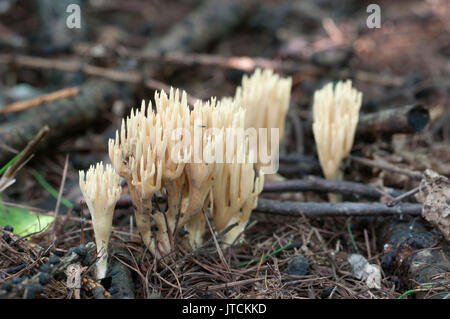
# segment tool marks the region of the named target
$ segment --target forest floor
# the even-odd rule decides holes
[[[443,298],[450,293],[449,245],[439,228],[418,215],[378,216],[369,212],[360,216],[305,216],[300,213],[287,216],[271,212],[254,211],[241,243],[224,250],[222,259],[214,242],[191,254],[182,251],[164,264],[157,264],[142,242],[133,221],[133,208],[125,203],[116,209],[113,225],[110,263],[117,274],[96,285],[93,262],[84,262],[82,291],[68,287],[65,277],[54,276],[33,295],[30,284],[20,287],[20,282],[39,273],[53,255],[65,258],[71,248],[93,241],[93,228],[78,185],[78,172],[99,161],[108,162],[107,142],[132,107],[139,107],[142,99],[153,99],[154,90],[172,86],[186,90],[192,98],[232,96],[243,75],[252,71],[256,66],[273,68],[279,74],[292,77],[291,103],[280,151],[280,173],[288,180],[307,180],[308,175],[323,179],[311,130],[311,112],[313,92],[329,82],[349,78],[363,94],[362,113],[366,114],[418,104],[427,121],[425,128],[405,133],[392,130],[382,134],[375,131],[356,137],[350,157],[343,162],[343,180],[386,189],[408,191],[421,186],[421,191],[405,200],[415,204],[424,202],[423,190],[432,183],[422,175],[428,168],[444,178],[450,176],[450,112],[448,102],[450,82],[450,6],[446,0],[420,1],[379,1],[382,27],[371,29],[366,26],[368,1],[259,1],[243,1],[231,16],[205,24],[199,19],[185,23],[184,27],[197,23],[200,33],[183,41],[172,31],[175,25],[206,4],[200,1],[117,1],[85,1],[81,31],[67,34],[57,28],[61,23],[58,14],[46,16],[46,1],[11,1],[0,11],[0,168],[16,155],[37,132],[30,133],[22,127],[31,123],[39,128],[47,124],[60,129],[15,176],[16,182],[1,194],[0,225],[15,224],[8,214],[40,214],[42,221],[56,217],[53,224],[36,234],[13,232],[0,228],[0,286],[9,297],[72,298],[117,297],[156,298]],[[39,101],[33,108],[28,102],[23,110],[14,110],[13,103],[38,97],[65,88],[82,88],[82,91],[63,91],[68,106],[73,97],[79,95],[88,115],[71,112],[55,114],[65,119],[48,120],[44,106],[53,102]],[[277,192],[263,190],[260,198],[297,203],[303,202],[328,203],[327,189]],[[358,253],[381,271],[380,287],[370,289],[365,280],[356,278],[348,258]],[[411,265],[423,250],[438,251],[440,255],[432,258],[440,267],[415,269]],[[359,196],[351,191],[341,195],[344,202],[389,202],[393,197],[385,193],[377,199]],[[107,80],[100,97],[82,96],[92,84]],[[447,206],[436,208],[448,211],[449,191],[444,181],[443,195],[447,196]],[[10,133],[16,127],[24,131],[22,140]],[[153,51],[153,47],[164,48],[165,43],[171,43],[165,53]],[[112,102],[104,108],[96,98]],[[217,22],[225,29],[218,32]],[[365,163],[357,158],[372,160]]]

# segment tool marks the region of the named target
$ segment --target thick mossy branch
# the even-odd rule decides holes
[[[13,120],[0,126],[0,141],[4,144],[10,147],[18,150],[23,149],[32,138],[37,134],[40,129],[46,125],[50,128],[50,132],[42,144],[45,146],[54,145],[55,141],[68,135],[73,135],[76,131],[84,128],[101,118],[101,114],[103,114],[113,105],[113,100],[119,97],[120,87],[117,83],[100,80],[91,80],[86,82],[81,88],[81,93],[77,96],[46,103],[36,108],[26,111]],[[13,154],[0,147],[0,165],[5,164],[13,155]]]

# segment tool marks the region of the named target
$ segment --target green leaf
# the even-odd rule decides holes
[[[20,236],[25,236],[37,232],[44,230],[47,227],[53,222],[54,218],[53,216],[38,214],[34,213],[22,208],[12,207],[8,207],[4,205],[1,205],[2,201],[0,196],[0,225],[4,227],[4,226],[9,225],[14,228],[14,233]]]

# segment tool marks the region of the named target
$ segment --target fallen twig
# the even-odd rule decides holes
[[[373,113],[360,115],[355,135],[355,138],[371,138],[381,136],[389,136],[400,133],[414,133],[423,130],[428,123],[430,117],[429,112],[425,107],[419,104],[413,104],[399,107],[386,109]],[[312,123],[310,120],[305,126],[305,133],[312,137]]]
[[[224,56],[210,54],[188,53],[179,53],[173,52],[166,53],[150,52],[143,55],[132,52],[127,52],[130,56],[143,61],[158,61],[184,65],[189,66],[199,65],[206,66],[211,66],[229,69],[233,69],[246,72],[250,72],[258,68],[268,68],[282,72],[291,72],[306,69],[305,66],[293,61],[286,61],[272,60],[260,57],[238,56],[232,56],[228,57]],[[317,69],[313,66],[309,65],[307,67],[313,71]]]
[[[398,196],[387,203],[388,206],[390,207],[394,206],[400,202],[412,196],[420,191],[420,186],[419,186],[415,188]]]
[[[11,55],[5,54],[0,56],[0,63],[11,63],[17,65],[33,68],[42,69],[50,69],[71,72],[81,72],[85,74],[98,77],[117,82],[122,82],[136,84],[143,84],[145,87],[156,90],[165,90],[167,93],[170,89],[170,86],[160,81],[143,76],[138,70],[130,70],[126,72],[92,65],[76,60],[61,61],[61,60],[27,56],[21,55]],[[188,103],[193,106],[197,99],[198,98],[188,95]]]
[[[0,114],[4,114],[22,111],[41,105],[46,102],[51,102],[59,99],[71,97],[78,95],[80,93],[80,89],[76,87],[67,88],[53,92],[48,94],[44,94],[38,97],[31,99],[17,102],[10,104],[6,106],[0,110]]]
[[[401,168],[386,162],[372,160],[356,156],[350,155],[349,154],[349,158],[354,161],[364,165],[375,167],[386,170],[405,175],[409,176],[415,180],[421,180],[423,176],[420,172],[410,170],[405,168]]]
[[[375,199],[380,199],[386,193],[394,197],[398,196],[404,193],[403,191],[387,188],[381,189],[374,186],[348,181],[341,181],[329,180],[310,176],[300,180],[289,180],[277,182],[266,182],[264,185],[263,192],[306,192],[308,191],[326,193],[331,192],[346,195],[350,195],[360,197],[365,197]]]
[[[5,171],[3,175],[0,179],[0,192],[13,183],[14,177],[16,174],[27,162],[37,146],[48,133],[50,130],[48,126],[43,126],[38,132],[34,138],[28,142],[27,146],[24,149],[20,154],[14,163]]]
[[[394,207],[389,207],[382,203],[355,203],[351,202],[335,203],[296,202],[283,202],[276,200],[271,200],[260,198],[255,212],[287,216],[293,216],[297,217],[302,216],[314,218],[329,216],[378,216],[403,215],[420,216],[422,212],[423,206],[420,204],[402,203]]]
[[[380,111],[375,113],[368,114],[361,116],[357,127],[356,136],[360,137],[363,136],[375,136],[390,135],[398,133],[414,133],[423,130],[429,121],[429,113],[426,108],[419,104],[414,104]]]

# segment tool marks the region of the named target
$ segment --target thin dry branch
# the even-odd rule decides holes
[[[255,212],[287,216],[302,216],[314,218],[330,216],[382,216],[403,215],[420,216],[422,212],[423,204],[401,203],[394,207],[389,207],[385,204],[381,203],[355,203],[351,202],[335,203],[293,202],[283,202],[275,200],[271,200],[260,198]]]
[[[0,192],[11,184],[13,179],[16,174],[26,163],[29,160],[37,146],[48,133],[50,131],[49,127],[46,125],[41,128],[33,139],[29,142],[20,155],[16,161],[5,171],[3,175],[0,179]]]
[[[12,103],[6,106],[0,110],[0,114],[4,114],[22,111],[41,105],[46,102],[51,102],[56,100],[75,96],[80,93],[80,89],[76,87],[70,87],[72,88],[67,88],[53,92],[48,94],[44,94],[38,97],[31,99],[23,101]]]
[[[155,90],[159,90],[170,91],[170,86],[160,81],[146,77],[136,70],[130,70],[126,72],[92,65],[76,60],[69,60],[65,61],[56,59],[50,59],[46,58],[21,55],[4,54],[0,56],[0,63],[12,64],[25,67],[40,69],[47,69],[58,70],[68,72],[81,72],[87,75],[94,76],[117,82],[122,82],[134,84],[142,84],[146,87]],[[193,106],[198,98],[188,95],[188,103]]]
[[[351,155],[350,154],[349,158],[354,161],[367,166],[376,167],[381,169],[390,171],[396,173],[405,175],[409,176],[415,180],[421,180],[423,176],[420,172],[410,170],[405,168],[401,168],[386,162],[383,162],[379,160],[371,160],[369,159]]]
[[[374,186],[364,184],[355,182],[329,180],[310,176],[306,178],[298,180],[289,180],[277,182],[266,182],[264,185],[263,192],[269,193],[270,192],[308,192],[306,191],[325,193],[331,192],[345,195],[349,195],[361,197],[365,197],[375,199],[380,199],[386,193],[394,197],[399,196],[404,193],[403,191],[387,188],[381,189]]]

